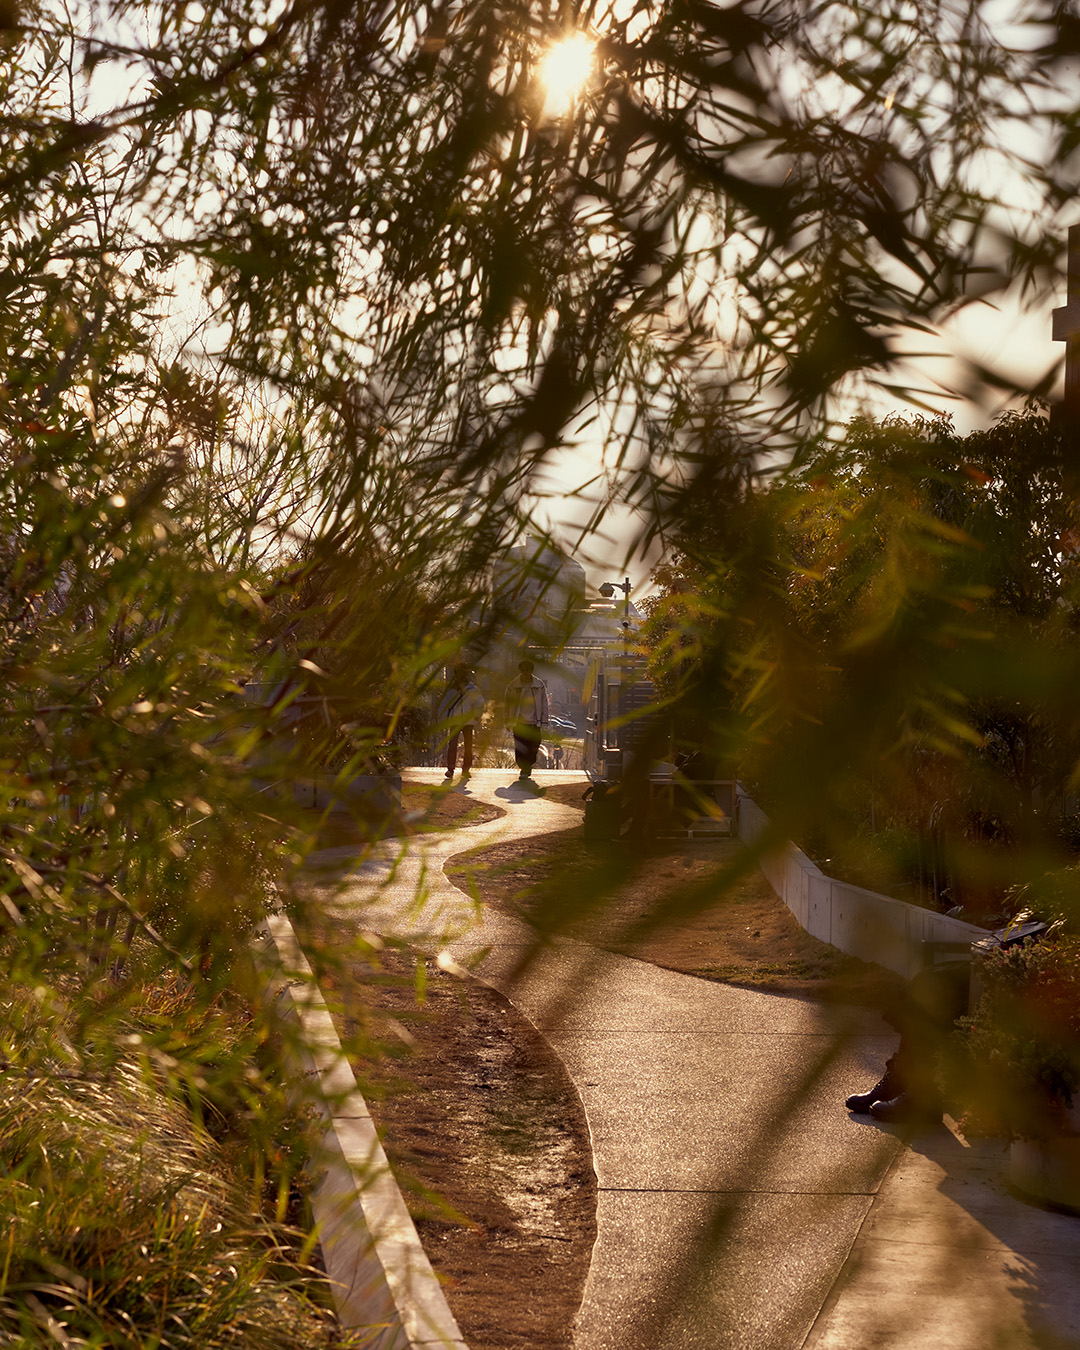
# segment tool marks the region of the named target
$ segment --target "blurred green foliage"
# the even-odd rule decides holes
[[[852,855],[852,839],[864,834],[868,851],[893,854],[892,881],[926,882],[931,897],[993,915],[1006,901],[1006,891],[1068,859],[1066,822],[1076,814],[1075,778],[1080,739],[1075,698],[1078,569],[1076,501],[1067,444],[1041,413],[1002,416],[991,430],[960,437],[947,421],[853,422],[842,440],[808,452],[797,467],[747,489],[737,517],[710,516],[707,502],[679,536],[682,550],[663,570],[644,636],[658,680],[675,705],[675,725],[714,737],[712,744],[821,855]]]
[[[21,1051],[7,1061],[0,1085],[0,1200],[6,1232],[0,1266],[0,1333],[10,1345],[86,1344],[133,1348],[164,1344],[194,1347],[315,1347],[329,1344],[332,1319],[311,1297],[322,1278],[306,1265],[311,1244],[261,1212],[246,1193],[245,1174],[229,1156],[236,1143],[221,1112],[209,1132],[188,1114],[183,1095],[172,1101],[155,1088],[142,1055],[182,1078],[197,1062],[204,1103],[214,1094],[208,1081],[244,1040],[227,1017],[209,1021],[186,995],[166,997],[159,991],[145,1017],[169,1020],[179,1060],[133,1031],[98,1055],[73,1046],[62,1010],[38,1001],[27,1007],[7,997],[3,1005],[6,1052]],[[236,1069],[251,1065],[241,1054],[226,1095],[228,1116],[236,1116]]]
[[[979,963],[981,998],[955,1039],[948,1059],[958,1099],[966,1110],[966,1127],[985,1133],[1037,1138],[1065,1128],[1065,1114],[1080,1084],[1080,941],[1075,934],[1063,936],[1059,933],[1048,939],[1035,940],[987,955]]]
[[[888,335],[997,290],[1043,286],[1058,258],[1057,215],[1074,197],[1078,115],[1068,85],[1076,22],[1067,6],[1033,3],[1018,27],[989,28],[975,0],[879,5],[644,3],[609,11],[510,3],[154,3],[119,0],[73,8],[42,0],[6,0],[0,7],[0,931],[7,982],[69,1006],[67,1036],[100,1046],[129,1033],[125,1019],[145,985],[181,979],[200,1008],[249,984],[239,952],[310,841],[299,819],[266,786],[319,766],[370,768],[422,704],[434,671],[467,640],[478,651],[503,620],[486,596],[489,562],[524,532],[554,452],[589,437],[604,443],[592,529],[614,502],[638,511],[643,546],[674,532],[683,549],[650,639],[689,728],[767,783],[783,829],[829,821],[845,792],[865,795],[925,833],[940,818],[956,844],[1023,841],[1028,860],[1047,847],[1047,819],[1072,784],[1072,600],[1062,456],[1025,420],[963,443],[939,427],[852,430],[842,449],[819,450],[834,393],[897,387]],[[576,25],[595,35],[594,72],[565,117],[547,116],[536,70],[548,44]],[[180,1067],[149,1073],[196,1104],[210,1091],[203,1038],[148,1026],[142,1034]],[[311,736],[292,736],[288,711],[301,694],[328,712]],[[972,389],[1010,387],[1009,371],[968,370]],[[995,184],[1017,182],[1027,206],[1003,211]],[[1025,159],[1022,146],[1037,111],[1046,152]],[[794,465],[761,491],[760,469],[780,456]],[[277,692],[245,702],[249,679]],[[228,1055],[222,1084],[248,1071]]]

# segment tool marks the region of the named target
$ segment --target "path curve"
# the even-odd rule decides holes
[[[432,951],[445,949],[499,989],[539,1027],[565,1063],[587,1111],[598,1183],[598,1234],[575,1332],[575,1350],[718,1350],[724,1347],[789,1350],[802,1345],[840,1271],[898,1146],[895,1136],[852,1119],[841,1105],[852,1085],[871,1081],[896,1039],[875,1014],[703,981],[567,940],[557,941],[520,969],[535,940],[527,924],[493,910],[481,911],[442,874],[446,860],[469,847],[568,828],[581,822],[581,812],[520,790],[504,771],[478,771],[469,783],[473,795],[507,810],[499,820],[415,840],[395,856],[368,863],[348,880],[333,904],[341,922],[407,938]],[[538,773],[541,782],[580,782],[580,774]],[[413,770],[414,781],[438,782],[438,771]],[[336,850],[317,859],[332,865]]]

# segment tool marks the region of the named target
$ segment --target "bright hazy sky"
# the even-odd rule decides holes
[[[1063,354],[1062,344],[1052,342],[1050,309],[1065,302],[1065,276],[1054,290],[1022,310],[1018,297],[1008,295],[968,306],[953,318],[937,340],[914,333],[900,335],[894,344],[897,352],[939,352],[937,356],[920,355],[899,366],[892,377],[923,391],[925,403],[935,411],[951,413],[961,433],[986,425],[1005,405],[999,391],[985,388],[971,391],[973,399],[951,397],[948,390],[958,382],[959,368],[949,355],[954,352],[988,367],[1002,369],[1021,382],[1035,383]],[[612,510],[583,548],[574,546],[603,487],[602,483],[583,498],[566,494],[603,470],[600,445],[583,438],[579,445],[553,458],[539,485],[543,496],[536,504],[536,520],[551,529],[588,569],[590,586],[630,574],[637,596],[645,593],[651,568],[659,560],[656,550],[645,560],[626,557],[636,533],[634,520],[626,510]],[[558,116],[569,110],[575,98],[576,83],[588,76],[591,58],[588,42],[577,37],[555,50],[548,64],[550,80],[549,115]],[[107,63],[96,70],[90,109],[96,112],[133,96],[132,75],[119,63]],[[869,410],[879,416],[925,411],[878,393],[869,401]],[[283,6],[284,0],[274,0],[266,15]],[[615,0],[616,9],[627,0]]]

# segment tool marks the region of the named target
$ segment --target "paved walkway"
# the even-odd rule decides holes
[[[847,1092],[873,1082],[896,1037],[875,1014],[711,983],[565,941],[536,952],[528,927],[496,912],[482,913],[442,876],[446,858],[477,844],[579,826],[581,813],[518,790],[506,771],[480,771],[469,784],[475,796],[507,810],[502,820],[426,839],[395,862],[370,864],[348,884],[339,903],[342,921],[406,935],[473,965],[540,1027],[566,1064],[587,1111],[599,1187],[597,1239],[576,1332],[576,1350],[854,1350],[866,1346],[907,1348],[1080,1347],[1080,1220],[1036,1211],[1009,1196],[1001,1182],[1000,1144],[973,1148],[941,1126],[903,1143],[899,1132],[850,1115],[842,1106]],[[538,773],[541,782],[579,781],[580,774]],[[438,771],[411,771],[416,778],[437,782]],[[428,894],[422,909],[414,903],[418,886]],[[331,865],[344,850],[320,855]]]

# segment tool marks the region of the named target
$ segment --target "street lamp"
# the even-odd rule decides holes
[[[611,599],[617,590],[622,590],[625,600],[625,618],[629,620],[631,581],[627,576],[624,581],[619,583],[612,583],[606,582],[599,585],[598,592],[604,599]]]

